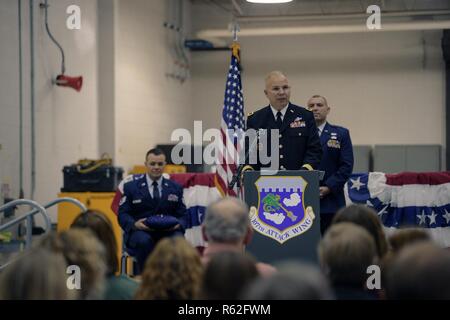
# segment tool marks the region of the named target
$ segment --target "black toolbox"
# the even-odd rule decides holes
[[[123,168],[107,165],[101,166],[92,171],[86,172],[78,165],[72,165],[63,167],[64,182],[63,187],[60,192],[115,192],[120,182],[123,178]]]

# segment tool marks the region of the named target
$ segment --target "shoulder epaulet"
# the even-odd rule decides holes
[[[131,181],[133,181],[134,177],[133,179],[133,175],[129,175],[125,177],[122,181],[123,184],[127,183]]]

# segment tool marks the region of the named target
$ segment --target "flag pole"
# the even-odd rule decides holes
[[[240,27],[238,23],[235,21],[233,21],[232,24],[232,28],[233,42],[236,43],[237,43],[238,39],[238,32],[240,31]]]
[[[229,30],[233,38],[232,44],[230,48],[232,54],[226,82],[221,123],[221,134],[222,138],[219,142],[219,148],[223,151],[219,153],[216,171],[216,181],[224,195],[233,196],[239,196],[241,190],[238,183],[235,182],[231,189],[229,184],[233,178],[236,180],[236,175],[240,166],[239,156],[242,149],[242,141],[239,139],[242,135],[240,130],[244,130],[245,126],[244,111],[244,105],[240,69],[240,47],[237,41],[238,39],[239,25],[233,20],[229,25]]]
[[[232,34],[233,41],[231,47],[232,51],[232,55],[237,58],[237,59],[240,64],[240,46],[238,42],[238,32],[240,31],[240,27],[238,23],[234,20],[233,21],[230,26]]]
[[[241,176],[243,172],[242,170],[245,165],[245,159],[243,164],[240,164],[238,159],[237,165],[238,164],[236,172],[235,172],[231,181],[228,186],[228,190],[233,189],[235,184],[237,184],[237,192],[236,196],[242,200],[243,200],[243,189],[241,183]],[[232,54],[237,60],[240,64],[240,46],[238,42],[238,32],[240,31],[240,27],[237,21],[233,18],[232,25],[232,35],[233,39],[232,48]]]

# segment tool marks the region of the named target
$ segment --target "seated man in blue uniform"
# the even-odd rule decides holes
[[[134,250],[137,261],[141,273],[146,260],[157,242],[164,237],[183,236],[185,229],[186,208],[183,202],[183,190],[181,186],[174,182],[162,177],[164,167],[166,164],[166,157],[161,149],[152,149],[147,152],[145,165],[148,173],[144,174],[131,175],[125,179],[123,189],[123,195],[120,201],[118,213],[118,219],[120,225],[124,231],[124,239],[126,246]]]
[[[253,129],[263,133],[268,137],[258,144],[259,153],[258,151],[257,163],[251,163],[250,159],[246,159],[247,169],[260,170],[268,166],[273,170],[314,170],[318,168],[321,158],[322,150],[315,122],[312,113],[305,108],[295,105],[290,102],[291,87],[286,76],[282,73],[278,71],[273,71],[267,75],[265,82],[265,88],[264,92],[269,102],[269,105],[255,112],[251,113],[247,116],[247,129]],[[270,157],[270,165],[262,164],[260,160],[260,151],[266,152],[267,157]],[[277,146],[271,146],[271,136],[274,129],[278,131],[278,142]],[[280,159],[275,159],[276,155]],[[267,146],[264,145],[266,140]]]
[[[320,163],[319,170],[325,171],[325,175],[320,184],[320,203],[321,233],[323,235],[330,224],[335,214],[341,207],[345,207],[344,185],[347,181],[352,173],[354,161],[352,142],[350,137],[349,130],[343,127],[331,124],[327,122],[327,117],[330,111],[326,98],[319,95],[314,95],[308,100],[307,107],[313,113],[318,130],[323,151],[322,159]]]

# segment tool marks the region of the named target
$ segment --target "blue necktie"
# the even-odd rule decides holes
[[[278,129],[281,129],[282,123],[282,114],[279,110],[276,115],[276,122]]]
[[[152,183],[153,187],[153,198],[155,201],[159,201],[160,199],[160,195],[158,187],[158,183],[155,181]]]

